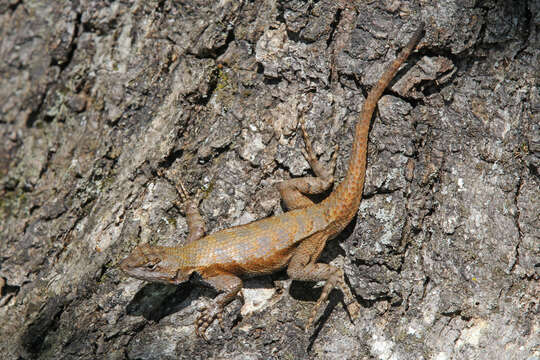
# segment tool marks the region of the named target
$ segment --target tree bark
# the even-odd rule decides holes
[[[289,1],[36,1],[0,0],[0,277],[6,280],[0,300],[0,353],[4,359],[305,359],[532,359],[539,356],[540,186],[540,21],[540,1]],[[215,322],[208,330],[209,344],[195,336],[193,323],[209,291],[185,284],[177,287],[146,283],[122,275],[116,265],[138,243],[182,245],[188,230],[174,186],[156,175],[158,169],[183,182],[190,192],[204,191],[201,210],[210,232],[282,212],[275,184],[283,179],[309,174],[309,166],[301,154],[302,138],[296,127],[302,115],[322,161],[330,160],[336,144],[340,145],[335,179],[344,179],[353,132],[365,95],[406,42],[420,21],[426,21],[426,35],[379,102],[369,137],[367,181],[357,217],[341,236],[327,244],[322,260],[342,267],[363,308],[355,325],[350,322],[336,290],[314,330],[306,334],[303,327],[322,288],[288,280],[284,272],[246,281],[245,304],[235,301],[226,308],[224,333]]]

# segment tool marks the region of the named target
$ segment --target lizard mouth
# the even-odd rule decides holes
[[[134,271],[138,268],[136,266],[132,266],[130,263],[130,259],[128,258],[126,258],[120,262],[118,266],[122,271],[128,275],[133,276],[132,274],[136,272]]]
[[[129,264],[129,259],[125,259],[119,264],[119,268],[127,275],[134,278],[141,280],[152,282],[158,282],[168,284],[174,283],[169,275],[165,273],[158,271],[149,271],[143,268],[133,266]]]

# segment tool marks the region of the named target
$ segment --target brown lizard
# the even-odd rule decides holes
[[[148,281],[177,284],[192,280],[215,288],[219,293],[212,303],[201,312],[195,323],[195,333],[206,339],[205,331],[216,318],[223,330],[222,313],[225,305],[234,299],[243,286],[242,278],[272,273],[285,268],[289,277],[295,280],[310,281],[326,281],[321,294],[312,310],[306,329],[311,325],[321,305],[335,286],[339,287],[343,293],[347,310],[353,321],[358,315],[360,307],[345,282],[343,270],[330,265],[317,262],[327,240],[337,236],[347,225],[356,214],[361,200],[365,177],[368,133],[375,107],[384,90],[421,39],[424,26],[423,22],[404,48],[369,93],[357,124],[347,173],[344,179],[327,198],[316,204],[303,194],[320,194],[333,185],[333,170],[335,163],[335,152],[329,169],[325,169],[317,159],[303,125],[301,127],[305,142],[305,155],[316,176],[286,180],[277,185],[286,206],[291,211],[243,225],[233,227],[205,236],[204,222],[198,210],[198,200],[190,199],[182,185],[176,187],[185,204],[189,234],[183,247],[174,247],[139,245],[119,266],[129,276]]]

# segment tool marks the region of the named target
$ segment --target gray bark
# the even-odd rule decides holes
[[[539,285],[540,265],[540,1],[359,1],[353,6],[344,1],[102,1],[37,1],[1,0],[0,11],[0,276],[7,281],[0,307],[0,355],[6,359],[468,359],[540,359]],[[201,210],[210,232],[282,212],[275,184],[281,180],[311,173],[301,153],[302,139],[296,130],[299,116],[304,116],[317,153],[328,162],[336,144],[340,145],[336,178],[344,177],[354,127],[366,93],[422,20],[427,24],[425,38],[380,101],[370,134],[367,179],[358,216],[342,235],[328,244],[321,260],[342,266],[363,308],[358,322],[351,324],[336,290],[315,328],[306,334],[303,328],[321,287],[288,280],[285,273],[246,281],[245,303],[236,300],[226,308],[224,333],[215,322],[208,331],[209,344],[195,336],[193,322],[210,291],[186,285],[177,287],[144,283],[124,276],[115,265],[138,243],[181,245],[188,229],[173,186],[155,175],[162,168],[172,178],[181,178],[190,192],[204,191]]]

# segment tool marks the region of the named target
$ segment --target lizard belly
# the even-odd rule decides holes
[[[255,257],[238,265],[239,275],[247,277],[269,274],[282,269],[287,266],[291,258],[296,245],[274,252],[262,257]]]

